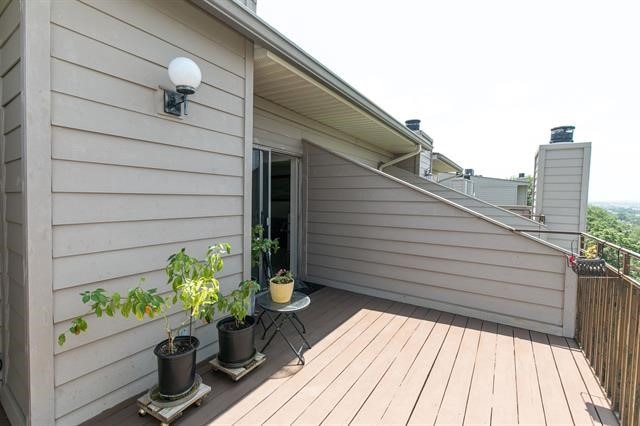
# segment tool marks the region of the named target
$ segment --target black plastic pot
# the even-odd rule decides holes
[[[244,323],[245,327],[236,330],[234,325],[235,321],[233,317],[224,318],[217,323],[218,334],[219,338],[219,347],[218,360],[220,364],[228,368],[238,368],[247,365],[253,358],[255,354],[255,344],[254,333],[256,321],[253,316],[247,316]]]
[[[163,348],[166,348],[168,344],[168,339],[155,346],[154,353],[157,357],[158,369],[158,382],[159,392],[162,397],[173,399],[185,395],[191,388],[195,380],[196,360],[196,351],[199,346],[199,340],[192,336],[176,336],[173,343],[178,346],[190,345],[190,348],[173,354],[165,354]]]

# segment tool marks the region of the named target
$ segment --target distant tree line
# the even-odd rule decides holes
[[[600,207],[589,205],[587,215],[587,233],[604,240],[640,254],[640,225],[635,221],[628,221],[620,219],[616,214]],[[611,250],[605,250],[604,256],[605,260],[613,266],[617,267],[619,266],[617,253]],[[632,276],[637,278],[640,277],[640,264],[636,261],[632,261]]]

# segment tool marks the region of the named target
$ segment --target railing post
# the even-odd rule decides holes
[[[630,275],[631,258],[630,257],[629,253],[624,252],[626,253],[623,253],[622,262],[621,268],[624,275]]]

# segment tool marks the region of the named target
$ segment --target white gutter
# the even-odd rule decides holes
[[[426,133],[424,138],[415,134],[403,124],[399,122],[336,75],[244,6],[233,0],[190,0],[204,10],[210,13],[247,37],[283,58],[296,67],[319,82],[342,96],[357,107],[386,125],[396,134],[415,144],[425,144],[432,145],[433,141]]]
[[[417,144],[417,149],[413,152],[408,153],[389,161],[390,162],[382,163],[378,168],[378,170],[381,171],[386,168],[402,161],[420,154],[422,151],[422,146],[421,144]]]

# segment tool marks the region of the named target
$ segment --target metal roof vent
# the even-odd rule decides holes
[[[419,131],[420,129],[420,124],[421,120],[417,119],[409,119],[411,120],[406,120],[405,123],[406,127],[413,131]]]
[[[560,126],[551,129],[551,136],[550,143],[573,143],[573,137],[575,126]]]

